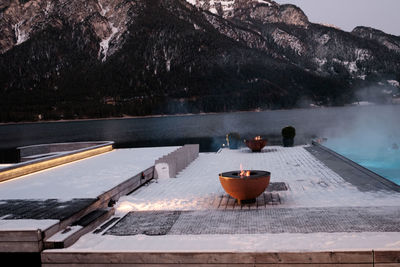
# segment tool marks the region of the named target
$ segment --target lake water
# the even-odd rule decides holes
[[[116,147],[134,147],[149,146],[182,145],[186,143],[199,143],[202,151],[217,151],[225,141],[225,135],[230,132],[238,132],[242,138],[251,138],[257,135],[267,136],[271,144],[277,144],[281,141],[280,130],[287,125],[293,125],[296,129],[295,145],[309,143],[315,136],[326,137],[330,140],[340,139],[347,140],[342,144],[344,146],[354,143],[354,139],[349,142],[348,137],[361,141],[361,146],[369,146],[374,143],[381,144],[383,138],[400,144],[400,106],[358,106],[356,107],[344,107],[248,112],[177,116],[117,119],[59,122],[50,122],[0,125],[0,150],[10,149],[20,146],[48,143],[61,142],[104,140],[116,141]]]

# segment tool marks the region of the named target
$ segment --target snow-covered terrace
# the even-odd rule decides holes
[[[176,150],[180,147],[157,147],[151,148],[119,149],[54,167],[15,178],[0,183],[0,252],[40,252],[44,242],[51,236],[92,211],[107,206],[107,202],[120,195],[131,191],[153,177],[153,167],[156,160]],[[30,167],[29,162],[25,162],[23,168]]]
[[[175,150],[180,147],[161,147],[157,148],[113,149],[113,151],[70,163],[20,177],[0,184],[0,200],[13,199],[47,199],[70,200],[76,198],[95,198],[129,178],[138,173],[154,165],[155,160]]]
[[[400,241],[400,193],[390,189],[369,187],[366,191],[351,183],[351,177],[345,179],[333,171],[308,151],[306,145],[289,148],[267,146],[262,153],[252,153],[247,149],[234,150],[224,149],[216,153],[203,153],[175,178],[158,179],[127,196],[121,197],[117,203],[114,223],[100,227],[94,232],[84,235],[73,246],[63,249],[45,250],[42,255],[43,262],[48,264],[69,263],[155,263],[159,264],[172,263],[222,263],[226,264],[241,263],[351,263],[355,266],[370,265],[386,257],[387,253],[394,253],[390,264],[399,259]],[[218,173],[239,169],[241,163],[245,169],[257,169],[271,171],[271,183],[283,182],[289,187],[287,191],[268,192],[279,196],[279,203],[268,203],[239,206],[223,191],[218,178]],[[276,254],[270,259],[266,259],[268,253],[287,253],[299,253],[296,260],[288,259],[286,254]],[[341,252],[351,256],[339,259],[331,256]],[[258,260],[252,253],[264,253],[264,261]],[[327,253],[322,259],[312,253]],[[360,175],[355,168],[353,175]],[[145,234],[152,230],[152,234]]]

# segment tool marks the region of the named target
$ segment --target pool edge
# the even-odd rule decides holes
[[[352,160],[334,151],[318,142],[314,140],[312,140],[312,145],[315,146],[339,159],[344,162],[350,165],[363,173],[373,179],[379,182],[389,188],[397,192],[400,192],[400,186],[386,178],[376,173],[371,170],[364,167]]]

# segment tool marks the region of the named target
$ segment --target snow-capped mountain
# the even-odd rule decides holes
[[[390,35],[371,28],[357,27],[351,32],[345,32],[339,29],[310,22],[302,10],[294,5],[280,5],[271,0],[89,0],[3,0],[0,4],[0,94],[2,120],[33,119],[20,114],[45,114],[45,118],[54,117],[105,116],[123,114],[141,115],[155,113],[214,111],[224,111],[236,109],[292,107],[305,100],[318,104],[342,104],[353,101],[354,91],[361,87],[378,86],[394,95],[398,94],[400,77],[400,37]]]

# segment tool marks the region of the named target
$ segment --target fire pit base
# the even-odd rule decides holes
[[[256,202],[256,198],[252,198],[254,199],[241,200],[237,199],[237,202],[239,205],[244,204],[251,204]]]
[[[249,176],[240,176],[240,171],[235,171],[227,172],[219,174],[220,183],[224,189],[229,195],[237,200],[239,204],[244,204],[243,200],[244,201],[254,201],[262,193],[263,193],[269,184],[270,180],[270,172],[264,171],[255,170],[251,170]]]

